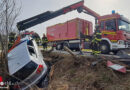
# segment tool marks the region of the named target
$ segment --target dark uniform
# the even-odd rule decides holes
[[[48,40],[46,36],[45,35],[42,39],[42,41],[43,49],[47,49],[47,46]]]
[[[35,39],[38,46],[40,45],[40,40],[41,39],[37,38]]]
[[[16,37],[15,39],[15,33],[10,33],[9,35],[9,39],[8,48],[10,49],[13,45],[15,41]]]
[[[91,43],[92,49],[92,54],[95,55],[100,54],[101,53],[100,49],[101,35],[101,30],[100,32],[99,27],[100,26],[96,27],[96,30]]]

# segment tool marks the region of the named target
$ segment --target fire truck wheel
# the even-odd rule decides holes
[[[67,42],[62,45],[65,46],[69,48],[69,43]]]
[[[56,46],[56,50],[61,50],[62,49],[62,45],[61,44],[57,44]]]
[[[112,51],[114,54],[115,56],[118,52],[118,50]]]
[[[108,43],[104,41],[102,43],[101,41],[100,49],[102,54],[108,54],[110,51],[110,47]]]

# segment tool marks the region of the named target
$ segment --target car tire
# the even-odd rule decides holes
[[[101,41],[100,47],[101,53],[104,54],[109,54],[110,50],[110,46],[109,43],[108,43],[104,41],[102,43]]]

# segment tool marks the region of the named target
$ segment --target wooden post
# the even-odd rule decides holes
[[[64,46],[64,50],[71,54],[76,60],[77,58],[76,56],[68,47]]]

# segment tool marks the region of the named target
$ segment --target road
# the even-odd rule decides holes
[[[73,51],[72,50],[73,54],[78,55],[88,56],[92,56],[93,57],[91,54],[92,53],[83,52],[83,54],[79,54],[81,53],[78,51]],[[107,54],[101,54],[101,56],[105,56],[109,57],[113,58],[111,57],[117,58],[121,58],[123,56],[124,59],[126,56],[124,58],[123,54],[122,56],[114,55],[111,53],[109,54],[105,55]],[[52,52],[62,53],[65,54],[70,54],[66,51],[62,50],[58,50],[54,49]],[[40,50],[43,50],[43,48],[40,48]],[[129,57],[130,59],[130,56]]]
[[[81,55],[79,51],[73,51],[73,54],[78,55],[88,56],[92,56],[92,57],[94,56],[90,54],[92,53],[82,52],[83,54],[82,53]],[[115,55],[113,55],[112,53],[110,54],[105,55],[107,54],[99,54],[102,56],[112,57],[117,58],[121,58],[119,56]],[[51,52],[54,52],[66,54],[70,54],[66,51],[62,50],[55,50]]]

